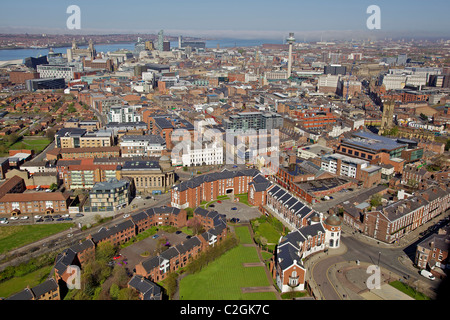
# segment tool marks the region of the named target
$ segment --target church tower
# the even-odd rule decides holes
[[[392,129],[393,125],[393,119],[395,103],[391,100],[387,100],[389,101],[383,101],[383,111],[381,125],[379,132],[380,135],[384,133],[386,131]]]

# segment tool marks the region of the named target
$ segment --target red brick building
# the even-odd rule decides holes
[[[249,185],[259,173],[259,171],[255,169],[249,169],[238,171],[229,171],[225,169],[221,172],[216,172],[202,175],[180,183],[172,187],[171,192],[171,206],[179,208],[184,208],[189,207],[194,208],[199,206],[202,201],[211,201],[216,199],[220,196],[232,194],[239,194],[248,193],[249,189]]]

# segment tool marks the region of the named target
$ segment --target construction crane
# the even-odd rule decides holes
[[[349,89],[349,85],[350,79],[352,75],[353,68],[356,62],[355,58],[353,61],[353,62],[349,75],[349,77],[347,81],[347,89],[345,101],[346,102],[348,103]]]

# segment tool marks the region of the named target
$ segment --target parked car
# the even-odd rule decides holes
[[[208,206],[210,207],[214,207],[216,206],[212,204],[210,205]]]
[[[113,259],[116,260],[121,258],[123,256],[120,254],[115,256],[114,255]]]
[[[232,207],[231,210],[237,210],[237,207]]]
[[[62,218],[57,218],[56,221],[63,221],[66,219]]]
[[[72,221],[73,219],[69,217],[63,219],[66,221]]]
[[[16,220],[20,219],[16,216],[14,216],[9,219],[11,220]]]
[[[70,214],[65,214],[61,216],[64,218],[70,217]]]
[[[131,215],[129,214],[125,214],[124,213],[123,218],[127,218]]]
[[[78,217],[82,217],[85,215],[81,213],[78,213],[74,216]]]
[[[188,235],[187,234],[186,239],[190,239],[191,237],[192,236]]]
[[[174,233],[179,234],[183,232],[179,230]]]
[[[43,220],[44,219],[40,218],[35,221],[37,222],[43,222]]]
[[[36,219],[40,219],[43,217],[39,215],[35,215],[34,218]]]
[[[156,234],[151,237],[154,239],[155,239],[159,237],[160,236]]]
[[[219,204],[223,202],[220,200],[218,200],[217,203],[219,203]]]
[[[420,274],[426,278],[430,279],[431,280],[435,280],[435,278],[432,274],[432,273],[424,269],[422,270],[421,270]]]
[[[1,220],[3,221],[0,221],[1,224],[7,224],[10,222],[6,220]]]
[[[54,218],[61,218],[62,216],[58,214],[57,214],[52,217]]]
[[[30,217],[26,216],[23,216],[19,219],[24,220],[26,220]]]

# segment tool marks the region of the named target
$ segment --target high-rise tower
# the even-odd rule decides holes
[[[289,33],[289,37],[286,40],[286,41],[289,45],[289,50],[288,67],[288,71],[287,78],[289,79],[291,75],[292,67],[292,47],[293,43],[295,43],[294,33]]]
[[[160,30],[158,34],[157,49],[159,51],[163,51],[164,34],[164,31],[162,30]]]

